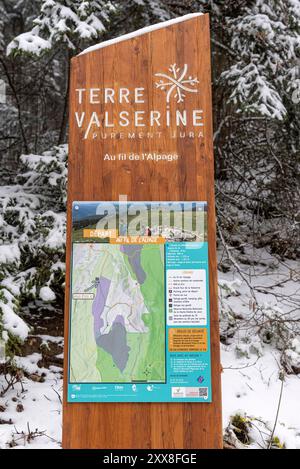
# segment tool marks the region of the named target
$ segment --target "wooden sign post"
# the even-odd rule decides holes
[[[212,126],[209,15],[193,14],[154,26],[93,47],[73,59],[71,73],[67,245],[66,301],[65,306],[65,351],[63,425],[63,448],[222,448],[219,338],[217,299],[217,283]],[[72,208],[73,201],[117,201],[122,193],[133,201],[208,201],[208,245],[212,402],[114,402],[68,402],[69,319],[70,299]]]

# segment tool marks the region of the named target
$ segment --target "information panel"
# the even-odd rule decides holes
[[[123,202],[74,202],[72,209],[72,254],[68,386],[68,402],[212,402],[211,384],[207,220],[207,202]]]
[[[216,239],[209,19],[208,14],[194,13],[142,29],[88,48],[71,60],[70,84],[68,184],[66,261],[65,344],[63,411],[63,449],[98,449],[159,448],[163,449],[222,448],[221,375],[217,283]]]

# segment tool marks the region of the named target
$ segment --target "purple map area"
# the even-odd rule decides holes
[[[127,344],[127,336],[124,318],[122,315],[117,315],[108,333],[104,334],[101,333],[101,329],[104,324],[102,316],[106,302],[111,282],[110,280],[102,276],[100,277],[96,277],[94,284],[96,288],[96,293],[92,307],[92,312],[94,319],[94,336],[97,345],[110,354],[115,364],[122,373],[125,368],[128,361],[130,348]]]
[[[119,323],[123,325],[124,327],[125,325],[124,317],[122,315],[118,315],[118,317],[117,315],[114,321],[114,325],[115,323]]]
[[[124,254],[128,256],[128,260],[136,276],[139,283],[139,284],[143,284],[146,279],[146,274],[141,265],[141,251],[143,247],[142,245],[121,245],[120,249]]]
[[[94,319],[94,335],[96,340],[101,335],[100,330],[104,323],[102,316],[103,311],[106,301],[111,281],[105,277],[101,276],[98,280],[98,277],[95,282],[96,290],[96,295],[93,302],[92,308],[92,312]]]

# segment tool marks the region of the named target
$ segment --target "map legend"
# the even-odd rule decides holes
[[[203,269],[198,269],[188,270],[176,269],[167,271],[167,290],[168,294],[167,309],[167,321],[168,325],[207,325],[206,293],[206,271]]]

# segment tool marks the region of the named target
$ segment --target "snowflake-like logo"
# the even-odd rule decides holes
[[[188,65],[185,63],[182,69],[175,64],[170,65],[168,71],[172,73],[169,75],[165,73],[156,73],[155,76],[162,78],[157,82],[155,84],[157,88],[163,90],[167,90],[166,99],[169,104],[172,94],[178,103],[183,102],[185,97],[185,92],[197,93],[199,91],[194,87],[199,82],[197,78],[192,78],[192,76],[186,76],[188,71]]]

